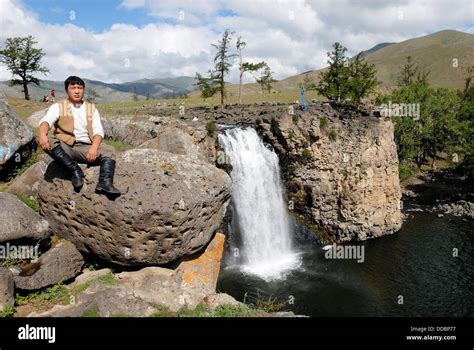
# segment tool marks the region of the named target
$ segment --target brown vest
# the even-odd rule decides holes
[[[67,98],[58,102],[60,111],[59,112],[59,118],[54,125],[55,127],[54,134],[56,138],[64,142],[69,145],[73,145],[75,141],[74,128],[74,119],[72,111],[73,105]],[[95,105],[88,102],[83,102],[86,104],[87,128],[88,134],[92,143],[93,137],[93,131],[92,124],[93,116],[95,112]]]

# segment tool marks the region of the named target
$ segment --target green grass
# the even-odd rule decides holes
[[[198,304],[195,309],[191,310],[184,308],[177,312],[173,312],[167,309],[162,307],[156,312],[150,315],[149,317],[253,317],[262,316],[262,312],[249,305],[232,305],[228,304],[220,306],[214,310],[212,310],[204,304]]]
[[[406,180],[416,173],[416,168],[409,165],[404,165],[400,164],[399,167],[399,177],[400,181],[402,181]]]
[[[39,212],[40,210],[39,202],[38,202],[37,198],[30,199],[32,198],[27,197],[15,192],[12,193],[21,201],[29,207],[36,212]]]
[[[71,290],[72,295],[76,295],[84,291],[89,288],[92,283],[92,281],[87,282],[76,286]]]
[[[177,312],[177,317],[209,317],[211,312],[208,307],[204,306],[206,305],[198,304],[195,309],[191,310],[184,308]]]
[[[0,318],[14,317],[13,316],[16,311],[14,306],[9,305],[5,305],[3,310],[0,313]]]
[[[115,285],[119,283],[119,281],[114,275],[111,271],[109,273],[86,282],[75,286],[75,287],[71,289],[70,293],[75,296],[76,295],[84,291],[90,287],[93,283],[98,282],[107,285]]]
[[[15,304],[19,306],[31,303],[34,307],[38,308],[42,308],[52,306],[56,304],[60,304],[65,305],[69,304],[71,294],[65,286],[60,283],[57,284],[42,291],[39,291],[31,293],[25,296],[19,295],[17,292],[15,299]]]
[[[328,124],[328,118],[326,116],[322,116],[320,119],[320,129],[323,130],[327,128]]]
[[[43,149],[40,147],[38,147],[35,152],[33,152],[31,156],[20,168],[15,175],[16,176],[18,176],[25,172],[29,167],[33,165],[37,162],[40,155],[44,153]]]
[[[70,293],[75,296],[76,295],[84,291],[90,287],[93,283],[98,282],[107,285],[115,285],[119,283],[119,280],[114,276],[112,272],[109,272],[109,273],[86,282],[75,286],[75,287],[71,289]]]
[[[21,260],[15,257],[7,256],[6,258],[2,258],[0,261],[0,267],[4,267],[7,268],[13,266],[17,266],[21,261]]]
[[[255,310],[250,307],[246,305],[231,305],[227,304],[219,307],[212,313],[214,313],[213,317],[249,317],[256,316],[256,310]]]
[[[97,306],[95,304],[94,307],[93,307],[85,312],[84,313],[82,316],[82,317],[89,318],[99,317],[99,310]]]
[[[112,272],[110,272],[106,274],[102,276],[101,276],[97,279],[100,283],[108,285],[114,285],[119,283],[119,281],[114,275]]]
[[[104,140],[105,145],[106,144],[112,146],[117,149],[120,150],[127,150],[135,147],[134,145],[124,142],[114,139],[108,139]]]
[[[44,151],[39,147],[38,147],[35,152],[33,152],[30,158],[24,163],[23,163],[21,167],[16,170],[15,171],[12,175],[12,177],[8,179],[8,182],[0,182],[0,192],[4,191],[14,180],[26,171],[26,170],[37,162],[40,155],[44,153]]]
[[[159,307],[157,312],[152,313],[149,317],[175,317],[176,315],[176,313],[174,313],[168,309],[163,307]]]
[[[65,305],[70,304],[75,296],[90,287],[95,281],[107,285],[114,285],[120,282],[118,280],[111,272],[107,274],[99,277],[90,281],[78,285],[71,289],[69,289],[61,283],[59,283],[42,291],[33,292],[26,295],[20,295],[18,292],[15,297],[15,305],[20,306],[28,304],[32,305],[35,309],[48,309],[58,304]],[[89,313],[92,315],[88,317],[94,317],[94,310],[90,310],[85,314]]]
[[[12,109],[14,113],[24,121],[33,114],[33,113],[49,107],[53,104],[52,103],[48,103],[31,100],[26,100],[23,98],[19,98],[8,96],[7,100]]]
[[[303,149],[301,156],[304,158],[302,159],[309,160],[307,159],[312,159],[312,153],[309,149],[305,148],[306,149]]]
[[[249,298],[249,293],[246,293],[244,297],[244,305],[250,305],[253,309],[258,310],[263,310],[264,312],[271,313],[279,311],[287,304],[285,302],[281,302],[275,297],[269,296],[265,298],[260,295],[260,291],[258,289],[255,295],[251,295]],[[250,302],[249,304],[249,300],[253,300]]]
[[[337,138],[337,130],[335,128],[331,128],[330,132],[329,133],[329,138],[333,141],[335,141]]]

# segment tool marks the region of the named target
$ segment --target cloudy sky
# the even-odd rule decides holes
[[[43,79],[64,80],[69,74],[107,82],[123,82],[146,78],[158,78],[180,76],[194,76],[196,72],[205,73],[211,68],[214,50],[210,43],[216,43],[226,27],[234,31],[232,49],[235,50],[235,40],[239,35],[248,43],[244,51],[244,60],[252,62],[267,61],[276,78],[280,79],[306,71],[326,66],[326,53],[337,40],[347,47],[350,56],[383,42],[397,42],[446,29],[452,29],[474,33],[474,2],[469,0],[432,1],[426,0],[400,0],[394,1],[360,0],[126,0],[0,0],[0,48],[8,37],[33,35],[45,53],[43,64],[50,69],[50,74]],[[0,80],[11,79],[11,74],[0,63]],[[234,82],[238,81],[238,72],[236,64],[231,70],[228,80]]]

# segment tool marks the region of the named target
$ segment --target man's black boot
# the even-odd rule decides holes
[[[99,180],[96,187],[96,192],[102,192],[107,194],[119,196],[122,193],[118,189],[114,187],[113,183],[113,179],[115,170],[116,161],[108,157],[102,157],[100,161],[100,171]]]
[[[50,151],[50,155],[51,155],[53,159],[59,163],[69,171],[71,175],[71,180],[74,188],[81,188],[84,183],[84,175],[81,168],[76,161],[74,161],[72,157],[64,151],[62,147],[58,145]]]

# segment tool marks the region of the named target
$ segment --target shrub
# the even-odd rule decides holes
[[[327,128],[328,124],[328,118],[326,116],[322,116],[320,120],[320,129],[324,130],[325,129]]]
[[[330,131],[329,136],[330,139],[334,141],[337,139],[337,130],[334,128],[333,127]]]
[[[309,149],[305,148],[302,152],[302,154],[301,154],[304,160],[305,159],[311,159],[312,157],[312,153]]]
[[[212,121],[210,121],[206,123],[206,129],[208,133],[209,136],[213,136],[215,131],[216,131],[216,126],[214,122]]]

